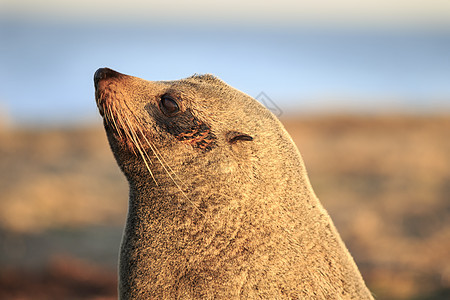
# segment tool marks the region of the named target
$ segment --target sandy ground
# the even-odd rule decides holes
[[[450,117],[375,116],[369,117],[341,116],[299,116],[283,119],[284,123],[302,153],[315,191],[331,215],[360,268],[367,283],[378,299],[450,299]],[[0,299],[116,299],[116,269],[117,255],[127,204],[127,184],[116,165],[101,127],[38,130],[0,127]]]

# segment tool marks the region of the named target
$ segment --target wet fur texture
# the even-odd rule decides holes
[[[289,135],[279,121],[265,108],[252,98],[210,75],[194,76],[176,81],[152,82],[104,69],[96,77],[96,98],[110,144],[118,164],[129,182],[130,192],[128,214],[121,247],[119,269],[119,299],[372,299],[352,258],[340,238],[331,220],[312,190],[301,156]],[[179,103],[180,113],[168,118],[158,106],[163,95],[169,95]]]

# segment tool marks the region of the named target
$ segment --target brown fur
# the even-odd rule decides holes
[[[107,135],[118,164],[128,179],[130,190],[129,210],[120,253],[119,292],[122,299],[372,299],[352,258],[340,238],[330,218],[316,197],[310,185],[301,156],[289,135],[279,121],[257,101],[210,75],[194,76],[176,81],[152,82],[114,72],[108,69],[99,69],[95,76],[97,103],[104,120]],[[158,106],[163,95],[169,95],[178,102],[181,111],[177,116],[167,117]]]

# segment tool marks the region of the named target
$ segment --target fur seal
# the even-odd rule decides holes
[[[119,73],[107,68],[100,68],[94,75],[96,100],[112,151],[129,184],[129,208],[120,251],[119,270],[119,295],[123,299],[373,299],[354,261],[342,241],[329,216],[313,192],[300,154],[288,133],[275,116],[251,97],[233,88],[212,75],[196,75],[176,81],[149,81]]]

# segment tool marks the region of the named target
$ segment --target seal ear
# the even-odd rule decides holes
[[[240,140],[243,141],[252,141],[253,139],[253,137],[249,135],[239,132],[235,131],[231,131],[227,133],[227,139],[230,144],[233,144]]]

